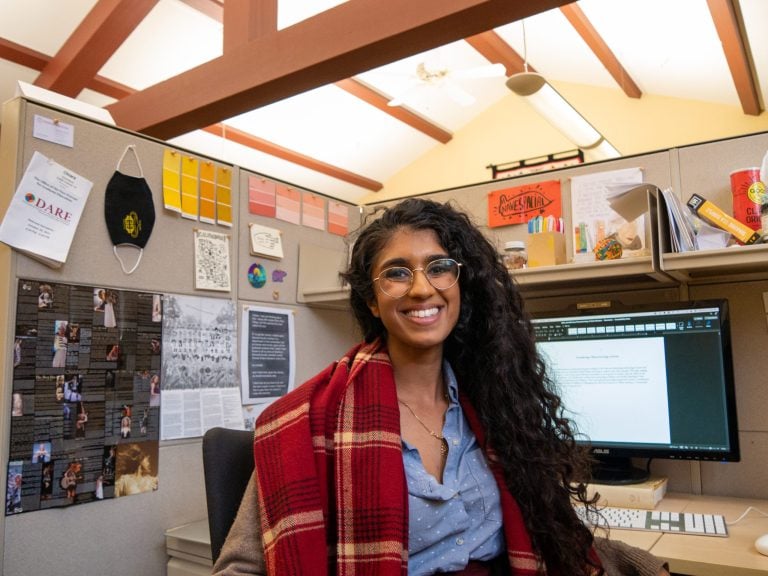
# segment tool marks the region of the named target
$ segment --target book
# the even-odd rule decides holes
[[[590,499],[597,492],[600,496],[597,505],[606,506],[647,509],[653,509],[663,498],[667,490],[667,477],[652,476],[642,483],[618,485],[600,484],[587,484],[587,494]]]
[[[93,183],[36,151],[35,152],[11,200],[0,227],[0,241],[36,259],[53,268],[60,268],[65,262]]]

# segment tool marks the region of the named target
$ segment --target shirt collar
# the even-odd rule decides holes
[[[452,405],[458,403],[458,384],[454,373],[448,361],[443,359],[443,374],[446,384],[449,399]]]

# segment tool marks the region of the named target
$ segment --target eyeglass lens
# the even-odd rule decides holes
[[[411,288],[415,271],[422,271],[430,284],[437,290],[446,290],[457,283],[460,271],[460,264],[453,259],[443,258],[428,263],[425,267],[412,269],[405,267],[391,267],[383,270],[374,281],[379,281],[379,286],[384,293],[392,297],[397,298],[404,296]]]

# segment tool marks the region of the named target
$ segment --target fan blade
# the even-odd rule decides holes
[[[482,66],[458,70],[452,71],[451,76],[461,79],[484,78],[500,77],[506,75],[506,69],[504,65],[500,64],[491,64],[493,65]]]
[[[387,105],[391,107],[400,106],[404,105],[408,101],[412,100],[428,86],[420,81],[415,81],[410,83],[410,85],[398,95],[394,96],[391,100],[388,101]]]
[[[441,85],[448,97],[461,106],[471,106],[476,100],[476,98],[467,92],[457,84],[447,79]]]

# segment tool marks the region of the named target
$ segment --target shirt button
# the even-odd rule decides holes
[[[458,446],[459,445],[459,441],[458,439],[454,439],[452,442],[452,443],[454,446]]]
[[[464,544],[464,539],[460,537],[459,536],[456,540],[456,544],[460,546]]]

